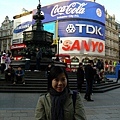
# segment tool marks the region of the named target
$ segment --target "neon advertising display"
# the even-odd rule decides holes
[[[43,24],[44,28],[44,30],[45,30],[54,34],[53,37],[54,40],[56,35],[55,33],[55,29],[56,25],[55,27],[55,22],[51,22]]]
[[[70,53],[86,54],[86,53],[92,55],[100,55],[104,56],[105,54],[105,25],[95,22],[91,21],[77,20],[71,20],[67,21],[62,21],[58,23],[58,34],[61,36],[60,39],[63,42],[61,42],[59,47],[60,49],[60,53],[67,53],[72,54]]]
[[[86,19],[99,21],[100,22],[104,24],[105,22],[105,10],[103,6],[95,2],[80,0],[71,0],[69,1],[65,1],[61,2],[46,6],[41,9],[43,14],[45,15],[45,20],[44,18],[43,23],[49,22],[52,21],[67,19],[74,18]]]
[[[58,34],[60,37],[61,44],[60,42],[59,44],[59,51],[62,55],[63,53],[72,54],[87,54],[85,53],[92,55],[100,55],[104,56],[105,54],[105,10],[103,6],[95,2],[88,1],[82,0],[71,0],[69,1],[65,1],[42,7],[42,12],[45,16],[45,18],[43,21],[43,23],[54,21],[57,21],[58,19]]]

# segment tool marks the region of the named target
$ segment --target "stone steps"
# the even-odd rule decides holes
[[[47,79],[44,74],[45,74],[45,71],[41,71],[43,72],[26,72],[25,75],[25,79],[26,83],[25,85],[21,84],[18,84],[14,85],[11,83],[6,83],[3,75],[1,78],[0,81],[0,92],[11,92],[28,93],[42,93],[47,92]],[[93,93],[100,93],[115,89],[120,87],[120,83],[112,82],[114,81],[110,80],[104,83],[97,84],[93,84]],[[77,90],[77,83],[76,74],[74,73],[70,73],[68,74],[69,80],[69,85],[70,89]],[[83,86],[82,92],[84,93],[86,89],[86,83],[84,83]]]

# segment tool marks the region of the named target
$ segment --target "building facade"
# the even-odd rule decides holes
[[[118,62],[119,60],[119,49],[120,51],[119,46],[119,33],[118,24],[115,20],[115,15],[112,16],[107,13],[107,10],[106,13],[106,20],[105,27],[106,25],[105,34],[105,42],[106,40],[105,45],[105,56],[104,60],[109,62],[108,63],[112,62],[110,63],[113,65],[115,61]]]
[[[81,61],[86,58],[95,60],[99,59],[103,59],[103,60],[108,62],[108,63],[112,61],[112,63],[116,61],[117,63],[119,60],[119,39],[118,24],[115,19],[115,15],[111,16],[107,13],[107,10],[105,13],[103,6],[97,3],[93,0],[93,2],[88,1],[84,0],[78,1],[79,0],[69,1],[66,0],[61,2],[50,5],[43,7],[42,6],[42,11],[45,16],[45,20],[43,20],[44,29],[50,32],[54,33],[54,42],[59,49],[59,53],[65,53],[70,54],[71,58],[75,56]],[[34,10],[30,13],[30,17],[26,19],[27,16],[21,17],[16,16],[18,17],[14,20],[14,30],[13,27],[13,21],[10,21],[8,17],[6,16],[5,20],[4,20],[0,29],[0,33],[1,51],[4,50],[10,49],[10,44],[16,44],[11,48],[21,47],[22,43],[22,32],[24,32],[24,30],[18,35],[18,33],[14,33],[14,36],[12,31],[13,31],[17,28],[21,30],[22,29],[21,25],[26,25],[28,28],[28,25],[22,23],[24,23],[33,22],[32,15],[35,14],[36,10]],[[68,49],[66,49],[64,45],[65,41],[66,40],[71,40],[72,42],[72,47]],[[29,25],[29,28],[24,29],[27,30],[31,30],[31,25]],[[91,41],[92,49],[92,51],[89,47]],[[59,45],[58,43],[58,34],[60,38]],[[58,49],[56,49],[56,53],[58,53]],[[91,9],[92,13],[91,14],[89,8]],[[17,44],[21,44],[18,47]],[[63,52],[63,47],[65,48]],[[93,7],[93,6],[97,6],[98,7]],[[82,47],[79,46],[82,44]]]
[[[115,16],[116,15],[109,15],[109,14],[106,10],[105,15],[106,19],[105,24],[105,56],[102,57],[101,55],[101,57],[97,56],[96,57],[92,56],[90,56],[86,54],[86,58],[87,57],[91,59],[102,59],[109,64],[109,63],[113,65],[115,63],[113,62],[118,62],[120,59],[120,51],[119,53],[120,47],[119,48],[120,44],[120,41],[119,43],[120,36],[119,38],[120,34],[119,36],[120,32],[119,33],[120,29],[120,23],[119,25],[117,21],[116,23]]]
[[[118,25],[115,20],[115,16],[113,15],[114,16],[110,16],[107,12],[106,15],[106,33],[105,31],[106,35],[106,59],[108,56],[108,60],[110,56],[110,60],[112,56],[113,58],[114,56],[113,60],[116,59],[114,60],[119,60],[119,36]]]
[[[120,21],[117,21],[116,23],[118,27],[119,37],[119,63],[120,61]]]
[[[8,19],[10,18],[7,16],[6,16],[4,21],[2,23],[0,29],[0,50],[2,51],[6,50],[4,51],[9,50],[10,50],[11,42],[13,34],[12,32],[13,30],[13,21]]]

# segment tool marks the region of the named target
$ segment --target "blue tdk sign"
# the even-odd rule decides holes
[[[66,21],[62,22],[59,22],[59,31],[58,29],[59,33],[58,34],[62,37],[85,37],[96,38],[104,40],[105,38],[105,26],[101,24],[89,21]]]

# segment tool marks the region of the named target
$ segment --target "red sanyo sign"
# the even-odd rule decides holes
[[[105,41],[93,38],[92,39],[90,38],[80,37],[82,38],[78,37],[65,37],[67,38],[63,37],[65,38],[61,38],[62,42],[60,46],[61,47],[60,51],[61,49],[60,53],[64,53],[62,52],[69,53],[82,53],[83,50],[85,53],[94,54],[94,53],[97,54],[103,54],[104,56],[105,50]]]
[[[81,42],[78,40],[76,40],[72,43],[74,44],[68,45],[70,44],[63,44],[62,50],[63,49],[65,51],[71,51],[76,49],[76,50],[80,51],[81,50],[81,46],[82,44],[82,48],[86,50],[86,51],[90,51],[90,48],[92,48],[92,52],[94,52],[96,49],[99,53],[103,52],[104,48],[104,44],[102,42],[98,42],[94,41],[91,40],[91,44],[89,44],[86,40],[82,40]],[[68,40],[64,41],[66,42],[70,41]]]

